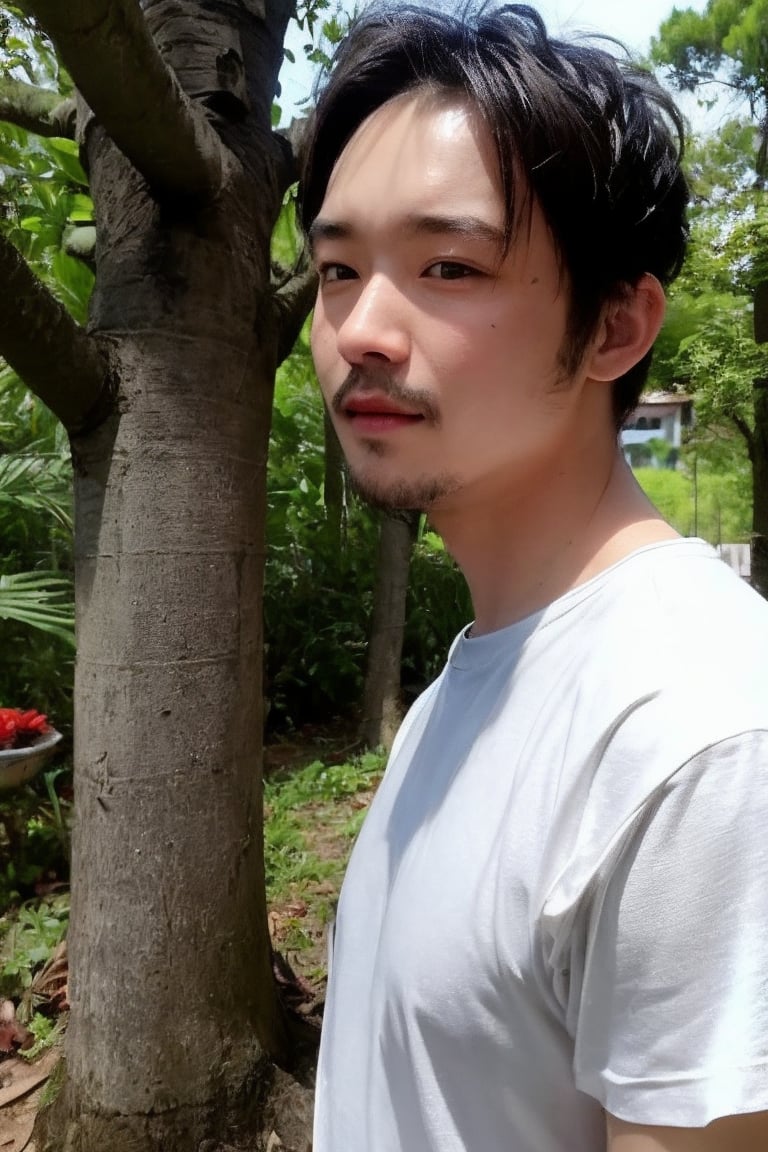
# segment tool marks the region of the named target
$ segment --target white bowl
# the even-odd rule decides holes
[[[54,728],[34,738],[31,744],[22,748],[0,750],[0,791],[16,787],[34,777],[41,769],[51,756],[56,745],[63,737]]]

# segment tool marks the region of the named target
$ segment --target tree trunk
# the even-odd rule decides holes
[[[751,584],[763,596],[768,599],[768,381],[760,379],[755,381],[754,394],[754,431],[751,438],[750,453],[752,468],[753,516],[753,531],[751,549]]]
[[[66,1085],[40,1130],[39,1152],[199,1152],[256,1131],[275,1061],[286,1059],[286,1031],[273,986],[264,890],[261,803],[261,618],[266,458],[276,354],[269,286],[269,237],[282,201],[269,122],[269,78],[277,69],[283,30],[267,29],[239,1],[210,6],[207,40],[195,25],[206,5],[145,2],[146,15],[181,53],[216,52],[213,21],[236,15],[243,22],[217,46],[225,52],[234,35],[261,82],[250,94],[252,114],[220,129],[244,168],[212,207],[201,213],[182,203],[158,206],[135,171],[96,127],[88,129],[87,152],[99,236],[92,328],[115,355],[120,383],[118,412],[94,433],[72,444],[75,469],[77,625],[75,787],[70,944],[72,1013],[67,1038]],[[182,58],[172,61],[182,81],[211,70],[209,59]]]
[[[328,411],[324,409],[324,502],[327,530],[331,546],[337,550],[341,549],[343,543],[345,520],[344,487],[344,459],[342,450]]]
[[[396,517],[383,515],[380,528],[373,609],[368,650],[368,659],[364,693],[363,738],[370,747],[383,746],[389,749],[402,719],[400,692],[401,672],[400,668],[405,626],[405,613],[411,552],[419,514],[409,513]]]

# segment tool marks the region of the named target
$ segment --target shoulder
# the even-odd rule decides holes
[[[726,565],[712,548],[702,541],[681,539],[641,549],[607,572],[601,592],[600,610],[613,622],[620,620],[627,637],[642,653],[644,646],[659,645],[658,656],[663,658],[664,650],[685,645],[697,652],[713,651],[719,648],[749,650],[757,637],[768,638],[768,603]]]
[[[606,579],[585,605],[574,643],[582,649],[579,672],[586,691],[593,695],[595,710],[613,718],[614,735],[620,744],[625,738],[648,753],[650,744],[668,746],[674,762],[683,763],[699,749],[729,735],[768,723],[768,603],[730,570],[709,546],[700,541],[680,540],[638,551],[605,575]]]

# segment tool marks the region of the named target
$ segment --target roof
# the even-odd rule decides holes
[[[649,405],[683,405],[692,401],[692,397],[683,393],[657,391],[643,394],[639,399],[637,407]]]

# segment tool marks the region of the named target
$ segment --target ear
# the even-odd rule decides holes
[[[634,284],[625,286],[620,295],[606,305],[591,351],[587,358],[587,374],[592,380],[609,382],[618,379],[639,362],[652,346],[664,320],[665,304],[664,290],[658,280],[650,274],[645,274]]]

